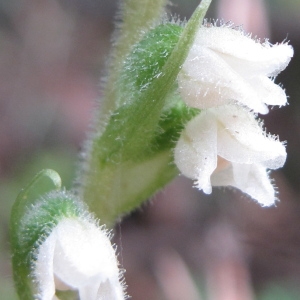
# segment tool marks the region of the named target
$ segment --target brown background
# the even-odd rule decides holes
[[[134,299],[151,300],[201,299],[223,300],[272,299],[300,299],[300,197],[300,87],[299,49],[300,45],[300,0],[269,0],[264,2],[251,0],[214,0],[208,17],[234,20],[259,37],[269,37],[272,43],[290,40],[295,49],[295,56],[290,65],[277,79],[286,88],[290,104],[283,108],[273,108],[268,116],[264,117],[267,130],[287,141],[288,160],[284,168],[271,174],[276,180],[281,201],[275,208],[262,208],[238,192],[226,189],[215,189],[212,196],[206,196],[192,188],[192,182],[179,176],[166,190],[157,195],[139,211],[126,218],[116,229],[115,240],[120,251],[119,260],[127,271],[125,275],[128,286],[128,292]],[[0,218],[0,299],[16,299],[12,285],[8,236],[8,223],[11,206],[19,190],[34,175],[43,168],[53,168],[61,174],[64,184],[69,187],[73,179],[77,159],[94,107],[94,101],[101,98],[99,79],[105,72],[105,61],[109,53],[113,21],[117,3],[111,0],[1,0],[0,5]],[[198,1],[180,0],[169,8],[172,12],[188,18],[196,6]]]

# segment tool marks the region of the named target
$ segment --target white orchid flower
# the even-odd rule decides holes
[[[259,202],[262,206],[269,206],[275,203],[276,198],[276,194],[273,186],[269,178],[267,169],[276,169],[282,167],[286,159],[286,153],[284,145],[275,138],[266,134],[263,130],[260,123],[256,120],[255,115],[244,108],[236,105],[226,105],[220,107],[209,109],[202,112],[188,123],[182,133],[176,145],[174,154],[175,162],[180,171],[186,176],[195,180],[195,185],[209,195],[212,190],[212,186],[231,186],[239,189]]]
[[[97,225],[93,221],[75,217],[73,218],[63,218],[53,230],[43,243],[38,248],[37,257],[34,268],[34,275],[39,287],[39,293],[36,299],[45,300],[59,299],[55,295],[55,290],[77,290],[81,300],[118,300],[125,299],[122,285],[120,282],[120,276],[115,251],[112,246],[106,232]]]
[[[276,75],[286,68],[293,54],[293,48],[286,43],[271,45],[267,40],[262,43],[258,40],[253,40],[241,30],[226,26],[217,27],[213,26],[209,27],[207,25],[201,27],[198,31],[193,45],[178,77],[179,89],[183,99],[188,106],[203,109],[219,106],[235,101],[250,108],[256,112],[264,114],[268,113],[268,109],[267,105],[277,105],[281,106],[287,104],[287,98],[284,90],[273,82]]]

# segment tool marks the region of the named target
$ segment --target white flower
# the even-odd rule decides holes
[[[272,45],[267,41],[260,43],[260,41],[252,39],[243,32],[229,27],[208,27],[202,26],[199,30],[197,34],[193,45],[178,77],[179,89],[183,99],[189,106],[204,109],[226,104],[230,102],[235,101],[247,106],[257,112],[265,114],[269,111],[266,105],[285,105],[287,102],[287,98],[283,89],[274,83],[274,77],[283,70],[285,69],[293,55],[293,48],[286,43]]]
[[[212,192],[212,186],[231,186],[236,187],[256,200],[264,206],[273,205],[276,199],[275,191],[269,179],[267,169],[276,169],[282,167],[286,158],[286,153],[284,145],[273,137],[267,136],[253,114],[240,106],[232,105],[227,105],[206,110],[202,112],[187,124],[178,141],[176,146],[174,155],[176,165],[183,174],[188,177],[196,180],[196,186],[208,194]]]
[[[78,290],[80,300],[119,300],[124,299],[124,295],[119,272],[118,265],[114,250],[106,233],[97,225],[93,221],[75,217],[62,219],[47,238],[38,248],[37,258],[34,268],[34,275],[39,287],[37,299],[44,300],[58,299],[55,295],[55,289],[62,290]]]

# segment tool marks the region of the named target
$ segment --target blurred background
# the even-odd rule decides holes
[[[119,259],[126,271],[125,278],[128,285],[128,293],[135,300],[205,300],[293,300],[300,299],[300,85],[300,34],[300,0],[214,0],[207,17],[233,21],[258,37],[268,37],[272,43],[289,40],[295,50],[295,56],[285,72],[279,75],[276,81],[283,84],[289,96],[289,105],[280,109],[276,107],[264,119],[268,131],[287,141],[288,158],[284,169],[271,173],[278,187],[280,203],[274,208],[262,208],[238,192],[227,189],[215,189],[211,196],[206,196],[192,188],[192,182],[182,177],[178,178],[165,189],[117,226],[114,239],[120,252]],[[78,157],[97,99],[102,99],[99,87],[100,78],[105,72],[105,63],[110,50],[110,39],[114,26],[114,17],[117,7],[117,0],[0,0],[0,221],[0,299],[16,300],[12,279],[9,248],[8,224],[11,207],[20,189],[42,168],[52,168],[61,174],[64,185],[68,188],[73,181]],[[195,0],[175,0],[169,7],[170,12],[188,18],[199,2]]]

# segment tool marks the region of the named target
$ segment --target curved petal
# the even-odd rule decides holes
[[[220,172],[212,174],[211,181],[213,186],[231,186],[236,188],[247,194],[263,206],[270,206],[274,204],[276,200],[276,193],[273,186],[270,181],[266,168],[257,164],[241,164],[233,163],[227,168]]]
[[[271,136],[267,136],[255,118],[255,115],[241,107],[231,105],[227,105],[222,107],[211,109],[211,111],[215,116],[219,122],[218,131],[218,155],[231,162],[249,164],[258,163],[267,168],[276,169],[281,167],[284,165],[286,158],[286,151],[284,145],[279,141],[275,139]]]
[[[268,105],[274,105],[283,106],[287,104],[287,97],[285,91],[279,85],[275,84],[273,80],[265,76],[255,76],[257,77],[247,78],[248,84],[251,85],[256,94],[256,99],[260,101],[258,102],[264,103]]]
[[[196,186],[201,189],[206,193],[211,193],[212,190],[210,180],[210,176],[217,166],[217,125],[214,116],[207,112],[203,112],[190,121],[186,126],[179,139],[175,148],[174,155],[174,159],[177,166],[182,173],[189,178],[196,179]]]
[[[258,164],[247,165],[237,164],[233,163],[233,171],[235,182],[233,186],[239,189],[250,196],[263,206],[270,206],[274,204],[276,199],[276,193],[272,184],[269,178],[266,168]]]
[[[293,48],[286,43],[271,45],[267,40],[263,43],[258,40],[251,39],[250,35],[247,35],[241,30],[223,26],[219,27],[211,26],[213,27],[201,27],[199,30],[195,39],[195,44],[211,49],[217,53],[235,69],[240,70],[244,70],[243,73],[255,73],[268,76],[275,76],[280,72],[285,69],[293,55]]]

